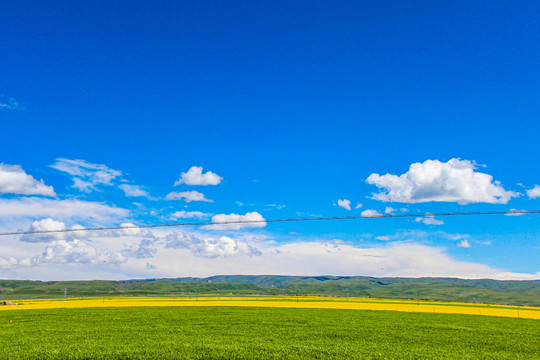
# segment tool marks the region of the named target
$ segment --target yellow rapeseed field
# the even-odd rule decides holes
[[[365,310],[379,310],[413,312],[459,314],[511,317],[519,318],[540,319],[540,308],[511,306],[438,302],[395,300],[389,299],[345,298],[319,297],[314,296],[302,297],[291,296],[287,297],[246,297],[226,296],[222,297],[208,296],[175,298],[169,297],[121,297],[99,298],[82,298],[31,300],[23,300],[13,301],[15,305],[0,306],[0,311],[35,309],[74,308],[121,307],[160,306],[164,307],[185,306],[219,306],[252,307],[305,308],[338,309]]]

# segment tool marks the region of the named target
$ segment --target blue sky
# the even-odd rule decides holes
[[[183,2],[79,3],[22,1],[4,5],[0,17],[0,66],[0,231],[240,219],[259,219],[387,213],[540,209],[539,127],[539,83],[538,4],[530,3],[381,2]],[[390,276],[444,276],[540,279],[539,217],[532,215],[350,220],[346,221],[266,224],[256,228],[224,229],[196,227],[46,236],[0,237],[0,268],[4,278],[60,279],[198,276],[221,274],[320,274]]]

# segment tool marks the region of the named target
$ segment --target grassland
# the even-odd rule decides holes
[[[11,311],[0,311],[0,358],[5,359],[346,359],[539,359],[540,339],[540,321],[534,320],[481,316],[379,311],[355,311],[351,310],[224,307],[163,307],[90,308]]]

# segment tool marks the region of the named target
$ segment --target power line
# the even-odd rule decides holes
[[[47,230],[19,231],[11,232],[6,232],[0,233],[0,236],[17,235],[75,232],[88,231],[120,230],[150,228],[190,226],[205,226],[218,225],[241,224],[271,223],[286,222],[320,221],[341,220],[369,219],[374,218],[396,218],[419,217],[465,216],[480,215],[511,215],[534,214],[540,214],[540,210],[511,210],[507,211],[486,211],[464,212],[425,213],[389,214],[377,214],[371,215],[349,216],[289,218],[257,220],[245,220],[214,222],[192,222],[159,224],[135,225],[85,228],[77,229]]]

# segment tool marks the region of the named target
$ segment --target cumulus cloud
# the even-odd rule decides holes
[[[121,190],[123,190],[126,196],[131,197],[149,197],[149,193],[141,188],[140,186],[136,185],[124,184],[122,184],[118,186]]]
[[[371,209],[367,209],[367,210],[362,211],[361,214],[362,217],[378,217],[383,215],[376,210]]]
[[[130,223],[122,223],[118,229],[114,229],[95,231],[86,231],[85,227],[78,224],[73,225],[69,230],[74,231],[65,231],[67,228],[64,222],[49,218],[33,221],[28,229],[29,233],[37,231],[39,233],[27,234],[22,235],[20,240],[26,242],[50,242],[58,240],[67,240],[106,237],[125,237],[138,238],[145,237],[151,239],[155,238],[154,234],[150,231],[143,231],[140,227]]]
[[[226,257],[242,255],[246,255],[251,256],[256,255],[260,255],[260,252],[246,242],[238,240],[234,240],[225,236],[216,239],[214,238],[207,238],[205,239],[193,249],[195,254],[204,257]]]
[[[235,213],[229,214],[217,214],[212,217],[212,225],[208,225],[201,227],[205,229],[218,230],[238,230],[242,228],[261,228],[266,226],[266,222],[262,215],[257,212],[249,212],[244,215],[236,214]],[[219,224],[222,223],[226,223],[227,222],[234,222],[229,224]]]
[[[217,238],[201,238],[181,232],[175,232],[165,237],[165,247],[176,249],[188,249],[196,256],[208,258],[223,258],[242,255],[249,256],[256,256],[261,255],[261,252],[247,242],[242,240],[236,240],[226,236],[224,236]]]
[[[52,186],[45,185],[43,180],[36,181],[32,176],[27,174],[21,167],[20,165],[9,165],[0,163],[0,194],[8,193],[22,195],[42,195],[55,197],[56,195]]]
[[[9,269],[14,267],[18,265],[18,260],[13,257],[6,258],[4,257],[0,257],[0,269]]]
[[[433,217],[418,217],[414,219],[417,222],[421,222],[427,225],[443,225],[444,223],[444,221],[436,219]]]
[[[121,223],[119,229],[113,229],[108,231],[107,234],[110,236],[146,236],[147,234],[141,230],[141,228],[131,223]]]
[[[351,205],[350,207],[351,201],[347,199],[342,199],[344,200],[338,200],[337,202],[338,206],[343,208],[347,210],[351,210]]]
[[[536,199],[536,198],[540,197],[540,185],[535,185],[534,188],[530,189],[526,191],[528,197],[532,199]]]
[[[154,257],[157,251],[155,246],[155,242],[151,239],[143,239],[135,246],[128,249],[121,251],[121,255],[127,258],[145,259]]]
[[[103,250],[98,249],[86,241],[76,239],[72,241],[61,240],[55,241],[46,247],[44,252],[40,255],[29,259],[29,263],[32,265],[55,264],[98,264],[102,263],[117,264],[125,262],[128,259],[120,253]]]
[[[44,251],[40,255],[27,257],[17,261],[11,261],[11,268],[17,267],[66,264],[93,265],[103,265],[120,264],[132,259],[142,259],[154,257],[161,240],[150,231],[144,231],[140,228],[130,223],[122,223],[119,229],[115,229],[99,231],[80,231],[38,234],[24,234],[20,240],[27,243],[33,243],[46,242],[47,244]],[[61,231],[66,229],[65,223],[51,219],[43,219],[32,223],[31,230],[44,231]],[[75,225],[70,228],[77,231],[86,229],[79,225]],[[132,244],[136,238],[142,238],[138,243]],[[109,245],[117,250],[109,250]]]
[[[28,231],[64,231],[66,228],[64,222],[53,220],[55,219],[47,218],[38,221],[34,221],[29,228]],[[21,237],[21,241],[32,242],[49,242],[64,239],[65,233],[58,232],[60,233],[52,233],[30,234],[26,234]]]
[[[137,238],[141,238],[156,239],[156,237],[152,231],[142,229],[138,226],[131,223],[122,223],[119,227],[115,229],[103,230],[90,233],[93,238],[102,237],[115,238],[122,237]]]
[[[167,200],[179,200],[184,199],[185,202],[199,201],[206,202],[213,202],[213,200],[207,199],[206,199],[204,194],[196,191],[188,191],[184,192],[173,192],[169,193],[166,197]]]
[[[196,218],[200,219],[210,217],[212,214],[202,212],[198,211],[177,211],[172,214],[171,213],[171,218],[176,219],[187,219]]]
[[[397,210],[391,207],[386,207],[384,212],[386,213],[384,214],[390,214],[397,211]]]
[[[372,195],[374,199],[387,202],[417,203],[434,201],[443,202],[456,202],[460,204],[475,203],[506,203],[513,197],[519,196],[519,194],[511,191],[506,191],[498,181],[494,181],[491,175],[474,171],[477,167],[473,161],[463,160],[455,158],[445,163],[435,160],[427,160],[423,163],[415,163],[411,164],[408,172],[399,176],[390,174],[381,175],[374,173],[367,178],[367,183],[375,185],[386,191]]]
[[[202,241],[197,237],[193,235],[182,232],[174,232],[164,237],[165,247],[175,249],[190,248],[192,244]]]
[[[457,245],[459,247],[466,248],[470,248],[471,246],[471,245],[467,239],[464,239],[460,241]]]
[[[192,166],[187,173],[182,172],[179,180],[174,183],[174,187],[181,184],[192,185],[218,185],[223,178],[213,172],[209,171],[203,174],[203,167]]]
[[[76,159],[74,160],[62,158],[58,158],[54,164],[50,166],[55,169],[66,173],[72,176],[74,182],[73,187],[85,192],[89,192],[93,190],[97,190],[96,185],[113,185],[112,180],[123,175],[120,171],[112,169],[102,164],[96,164],[90,163],[84,160]]]

